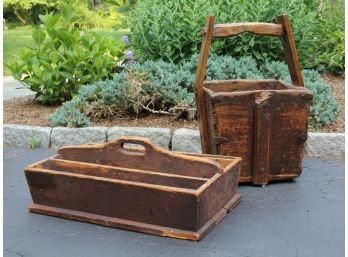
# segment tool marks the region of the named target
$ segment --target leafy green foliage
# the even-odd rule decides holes
[[[132,33],[132,40],[136,49],[136,55],[142,60],[154,60],[161,59],[168,61],[178,62],[182,59],[188,59],[192,54],[197,52],[198,47],[200,40],[198,33],[204,23],[205,16],[208,15],[210,6],[209,1],[202,0],[194,1],[163,1],[157,0],[153,1],[141,0],[136,3],[135,8],[132,13],[130,19],[130,26]]]
[[[74,27],[75,14],[74,10],[68,7],[62,10],[63,15],[58,15],[48,14],[40,17],[43,24],[42,27],[34,31],[32,35],[35,45],[24,50],[20,51],[19,55],[16,60],[8,64],[9,69],[11,70],[14,77],[35,92],[38,100],[44,103],[63,102],[72,98],[77,92],[81,85],[101,80],[110,77],[110,75],[119,65],[120,59],[123,54],[124,42],[115,42],[114,38],[106,35],[102,36],[94,32],[84,32]]]
[[[231,56],[221,56],[213,55],[208,61],[207,71],[206,78],[208,80],[216,80],[237,79],[235,78],[242,79],[262,79],[262,73],[258,70],[256,61],[250,57],[243,57],[239,59],[232,58]]]
[[[73,14],[74,18],[72,22],[74,27],[85,29],[97,28],[98,29],[102,28],[107,29],[120,27],[124,19],[124,15],[118,12],[113,6],[109,4],[105,4],[99,5],[93,9],[89,7],[89,1],[83,0],[66,0],[61,2],[60,7],[60,12],[64,15],[71,15],[71,9],[75,10]]]
[[[290,82],[291,82],[290,74],[289,74],[288,70],[288,66],[283,62],[274,61],[272,62],[267,62],[263,65],[261,67],[262,73],[263,73],[265,78],[269,78],[280,79]]]
[[[138,0],[105,0],[105,2],[112,5],[117,7],[117,11],[120,13],[127,13],[131,11],[134,7],[137,1]]]
[[[88,117],[81,112],[81,103],[77,100],[73,100],[63,104],[61,107],[56,110],[54,114],[49,116],[49,120],[54,127],[58,126],[69,127],[83,127],[88,126],[90,125],[90,121]]]
[[[39,148],[41,144],[41,143],[40,139],[34,136],[35,137],[31,137],[29,140],[29,147],[32,149]]]
[[[23,25],[30,23],[35,23],[39,22],[39,14],[45,13],[57,10],[59,5],[59,0],[51,0],[49,1],[45,0],[5,0],[3,8],[4,8],[4,17],[7,21],[14,22],[18,21]]]
[[[304,70],[303,74],[304,76],[305,86],[310,89],[313,93],[313,98],[310,110],[310,126],[317,130],[321,125],[328,125],[335,122],[341,110],[339,105],[335,99],[332,94],[331,88],[322,80],[321,80],[320,76],[318,72],[313,70]]]
[[[193,55],[191,59],[179,65],[162,61],[147,61],[142,64],[128,64],[121,73],[115,74],[113,78],[81,87],[74,100],[68,103],[72,110],[76,101],[76,109],[93,120],[111,117],[116,115],[135,114],[146,112],[168,114],[190,119],[195,118],[195,107],[193,83],[197,60],[197,55]],[[252,57],[236,59],[228,56],[219,56],[212,54],[208,60],[207,75],[207,80],[238,79],[259,79],[268,78],[281,79],[291,83],[289,74],[286,64],[281,62],[268,62],[258,67]],[[310,124],[314,129],[334,122],[339,114],[340,108],[333,96],[329,86],[322,81],[318,72],[311,70],[303,70],[306,87],[313,91],[314,97],[310,111]],[[67,109],[60,109],[51,116],[56,120],[64,120],[66,115],[70,115]]]
[[[319,0],[295,0],[291,1],[277,0],[252,0],[248,1],[242,0],[200,0],[196,1],[184,0],[172,1],[150,0],[138,0],[132,13],[129,24],[132,31],[132,39],[136,52],[136,56],[141,60],[155,60],[160,59],[171,62],[178,63],[184,60],[188,60],[193,54],[198,52],[201,41],[199,33],[201,29],[205,24],[206,15],[213,14],[216,18],[216,23],[243,22],[249,21],[270,22],[278,15],[285,13],[289,14],[301,62],[310,67],[313,63],[313,56],[307,52],[309,48],[316,48],[314,31],[319,21]],[[283,60],[283,51],[278,38],[255,36],[248,33],[231,38],[215,40],[211,51],[220,55],[228,54],[234,57],[251,56],[259,63],[274,60]]]
[[[123,23],[124,15],[119,12],[114,6],[113,4],[104,3],[94,8],[89,7],[90,0],[4,0],[4,18],[8,21],[14,23],[18,22],[22,25],[29,24],[36,24],[40,23],[39,14],[46,14],[52,12],[66,12],[64,10],[67,6],[71,9],[75,10],[76,15],[74,22],[74,26],[85,29],[96,28],[115,28],[119,26]]]
[[[341,0],[336,0],[332,3],[333,2],[328,0],[323,2],[322,13],[320,20],[320,24],[317,28],[317,34],[320,35],[320,39],[318,42],[318,46],[315,53],[313,53],[316,57],[315,62],[316,66],[318,66],[320,70],[327,70],[336,73],[343,73],[345,66],[344,28],[344,2]]]

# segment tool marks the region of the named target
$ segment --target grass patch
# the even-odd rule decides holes
[[[95,29],[91,31],[93,31],[97,32],[102,35],[107,35],[111,36],[116,40],[121,40],[121,37],[125,35],[129,35],[130,32],[129,29],[121,29],[117,30],[105,29]]]
[[[4,74],[2,75],[11,75],[11,71],[4,65],[9,61],[18,53],[19,49],[23,48],[27,46],[32,46],[33,44],[32,35],[31,37],[32,31],[32,27],[30,26],[22,26],[10,29],[4,31],[3,36],[3,54]]]
[[[3,58],[4,70],[3,75],[6,76],[11,75],[11,71],[4,65],[9,61],[12,60],[14,56],[18,53],[19,49],[29,46],[33,46],[33,42],[32,35],[33,28],[30,26],[21,26],[19,27],[11,28],[5,31],[3,35],[4,36],[3,41]],[[112,36],[116,40],[120,40],[123,35],[129,34],[129,30],[125,29],[115,30],[109,30],[95,29],[95,31],[103,35],[108,35]]]

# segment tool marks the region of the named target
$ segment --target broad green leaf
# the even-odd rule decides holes
[[[263,59],[262,58],[261,54],[257,51],[253,51],[254,56],[259,60]]]
[[[254,47],[254,42],[255,38],[253,37],[252,37],[249,43],[250,48],[251,47]]]
[[[32,37],[35,43],[39,46],[42,44],[46,37],[45,31],[44,33],[42,30],[38,29],[39,30],[35,30],[32,35]]]
[[[43,71],[36,65],[33,65],[32,68],[35,75],[40,78],[42,74]]]
[[[59,71],[59,75],[60,74],[65,78],[70,79],[68,80],[74,81],[75,79],[72,74],[69,73],[64,71]]]
[[[49,80],[51,79],[52,75],[52,73],[46,70],[44,70],[42,76],[43,83],[44,81],[45,83]]]
[[[97,68],[98,69],[102,68],[103,64],[103,62],[102,58],[96,58],[94,63]]]
[[[31,78],[27,78],[26,81],[31,83],[28,84],[31,84],[42,85],[42,81],[35,77],[29,77]]]
[[[51,52],[50,55],[50,59],[53,63],[57,63],[59,58],[58,54],[55,52]]]

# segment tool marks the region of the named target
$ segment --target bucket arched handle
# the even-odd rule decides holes
[[[229,37],[237,35],[241,33],[247,32],[259,35],[279,37],[282,43],[284,51],[284,59],[287,64],[293,85],[297,86],[304,87],[304,83],[293,36],[288,17],[287,15],[277,16],[276,23],[266,23],[256,22],[242,23],[220,24],[214,24],[214,16],[207,16],[206,26],[202,30],[203,39],[201,47],[200,54],[196,71],[194,85],[196,96],[196,104],[200,122],[200,131],[203,153],[210,153],[211,149],[211,142],[209,136],[209,130],[204,92],[203,86],[206,73],[206,69],[210,47],[213,38]]]

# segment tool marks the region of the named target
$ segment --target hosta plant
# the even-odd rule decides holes
[[[42,26],[33,32],[32,36],[35,44],[34,47],[23,49],[15,60],[7,65],[15,78],[25,85],[31,90],[35,92],[38,100],[44,103],[64,102],[71,99],[78,91],[81,85],[91,83],[105,79],[111,76],[111,75],[119,65],[123,54],[124,42],[115,42],[114,38],[107,36],[102,36],[94,32],[82,31],[70,25],[74,19],[74,13],[65,13],[65,15],[57,14],[49,14],[41,16]]]

